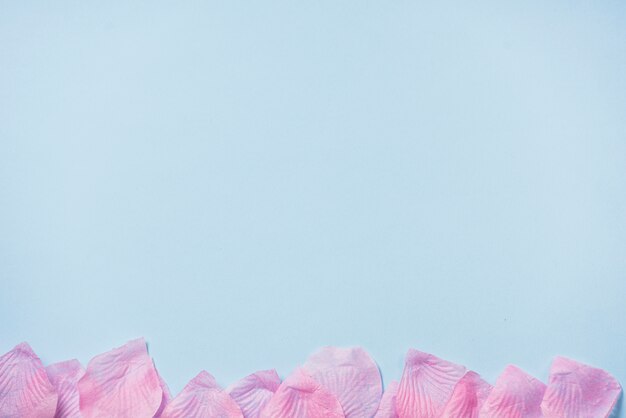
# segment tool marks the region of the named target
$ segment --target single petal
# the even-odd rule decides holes
[[[465,373],[464,367],[438,358],[430,354],[411,349],[407,354],[403,373],[396,398],[396,406],[399,418],[434,418],[440,416],[450,398],[457,383]]]
[[[396,410],[396,397],[399,385],[398,381],[392,381],[385,389],[382,395],[381,400],[376,413],[375,418],[399,418]]]
[[[244,418],[240,409],[233,399],[223,390],[219,387],[214,378],[208,372],[202,371],[186,385],[183,389],[166,407],[161,416],[163,418]]]
[[[301,369],[298,369],[283,382],[261,413],[261,418],[342,418],[345,416],[338,400],[332,393]]]
[[[548,385],[541,405],[545,418],[574,418],[583,417],[606,418],[611,414],[621,392],[621,386],[610,374],[601,369],[591,367],[563,357],[556,357],[552,365]]]
[[[97,356],[89,362],[85,375],[80,379],[78,386],[80,397],[80,411],[85,418],[152,418],[157,412],[162,401],[163,393],[156,370],[152,361],[148,354],[145,340],[141,338],[129,342],[123,346]]]
[[[344,413],[347,418],[370,418],[375,414],[382,395],[382,382],[380,372],[374,360],[361,348],[347,348],[325,347],[309,357],[303,367],[305,372],[335,395],[341,404]]]
[[[58,402],[54,418],[81,418],[79,403],[78,382],[86,372],[78,360],[75,359],[53,364],[46,367],[46,372],[58,395]]]
[[[450,399],[445,408],[441,418],[478,418],[480,410],[493,387],[485,381],[475,372],[469,371],[462,377],[456,385]]]
[[[541,403],[546,387],[543,383],[529,375],[515,366],[509,365],[504,371],[498,379],[495,386],[491,391],[480,412],[479,416],[482,418],[539,418],[543,417],[541,410]]]
[[[159,381],[162,391],[162,398],[161,403],[158,410],[153,418],[160,418],[165,408],[172,398],[169,388],[164,380],[161,376],[157,371]]]
[[[242,379],[227,389],[229,394],[239,406],[245,418],[258,418],[262,410],[279,387],[281,382],[279,377],[275,370],[264,370],[252,374]]]

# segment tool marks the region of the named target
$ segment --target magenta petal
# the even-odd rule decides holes
[[[493,387],[485,381],[475,372],[469,371],[464,375],[456,385],[450,399],[445,408],[441,418],[478,418],[480,410]]]
[[[370,418],[375,414],[382,395],[382,381],[378,367],[371,357],[361,348],[347,348],[325,347],[309,357],[302,369],[337,397],[347,418]]]
[[[254,373],[242,379],[227,389],[227,391],[234,400],[239,406],[245,418],[258,418],[262,410],[279,387],[281,382],[279,377],[275,370],[266,370]]]
[[[585,365],[563,357],[556,357],[552,365],[548,385],[541,405],[545,418],[566,418],[589,417],[605,418],[610,415],[621,393],[621,386],[612,376],[603,370]]]
[[[78,360],[75,359],[53,364],[46,367],[46,371],[50,381],[53,385],[58,395],[58,402],[54,418],[81,418],[79,403],[78,382],[86,372]]]
[[[543,416],[541,410],[541,403],[546,387],[543,383],[523,371],[515,366],[509,365],[504,371],[498,379],[495,386],[491,391],[480,412],[480,418],[540,418]]]
[[[396,397],[399,385],[398,381],[392,381],[385,389],[382,395],[381,400],[376,413],[375,418],[399,418],[396,410]]]
[[[166,407],[161,416],[163,418],[187,418],[191,417],[196,418],[244,418],[240,409],[233,399],[223,390],[219,387],[212,375],[205,371],[202,371],[186,385],[183,389]]]
[[[54,416],[57,404],[57,394],[53,385],[49,380],[43,365],[27,343],[21,343],[7,353],[0,357],[0,417],[9,417],[49,418]]]
[[[302,370],[298,368],[294,373],[287,378],[280,386],[261,413],[261,418],[343,418],[344,414],[340,404],[336,397],[327,389]]]
[[[440,416],[450,398],[457,383],[466,372],[464,367],[438,358],[430,354],[411,349],[407,354],[405,364],[396,399],[396,407],[400,418],[434,418]]]
[[[157,373],[151,359],[148,355],[145,340],[141,338],[129,342],[125,345],[94,357],[89,363],[85,374],[79,381],[78,386],[80,397],[80,411],[85,418],[152,418],[158,410],[162,400],[163,394]]]

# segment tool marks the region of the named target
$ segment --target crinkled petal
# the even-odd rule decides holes
[[[475,372],[469,371],[462,377],[456,385],[450,399],[445,408],[441,418],[478,418],[479,412],[493,387],[485,381]]]
[[[261,418],[343,418],[344,416],[341,406],[336,396],[301,369],[297,369],[294,373],[287,378],[280,386],[261,413]]]
[[[610,374],[601,369],[591,367],[563,357],[556,357],[552,365],[548,385],[541,405],[545,418],[574,418],[583,417],[606,418],[611,414],[621,392],[621,386]]]
[[[227,389],[229,394],[239,406],[245,418],[258,418],[262,410],[279,387],[281,382],[279,377],[275,370],[264,370],[252,374],[242,379]]]
[[[450,398],[457,383],[465,373],[465,367],[438,358],[433,355],[411,349],[407,354],[403,373],[396,398],[396,406],[399,418],[434,418],[440,416]]]
[[[85,375],[80,379],[78,386],[80,397],[80,411],[85,418],[152,418],[156,413],[161,405],[163,394],[157,373],[153,363],[148,354],[145,340],[141,338],[129,342],[123,346],[97,356],[89,362]]]
[[[79,396],[77,384],[84,374],[85,370],[77,359],[70,360],[53,364],[46,367],[46,372],[58,395],[58,402],[54,418],[81,418],[79,403]]]
[[[243,418],[241,410],[232,398],[223,390],[218,385],[212,375],[205,371],[202,371],[186,385],[183,389],[166,407],[161,416],[163,418]]]
[[[399,385],[398,381],[392,381],[385,389],[382,395],[381,400],[376,413],[375,418],[399,418],[396,410],[396,397]]]
[[[374,360],[361,348],[347,348],[325,347],[309,357],[303,367],[304,371],[325,387],[338,398],[346,418],[370,418],[375,414],[382,395],[382,382],[380,372]]]
[[[546,387],[543,383],[513,365],[507,367],[498,379],[495,386],[491,391],[480,412],[480,418],[540,418],[543,416],[541,410],[541,403]]]

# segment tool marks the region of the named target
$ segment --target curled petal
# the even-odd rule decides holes
[[[482,418],[539,418],[543,417],[541,410],[541,403],[546,387],[543,383],[529,375],[515,366],[507,366],[498,379],[495,386],[490,393],[481,409],[479,416]]]
[[[58,402],[54,418],[81,418],[79,406],[79,396],[77,384],[84,374],[85,370],[77,359],[65,361],[53,364],[46,367],[46,371],[50,381],[53,385],[58,395]]]
[[[337,398],[327,389],[302,370],[298,368],[292,375],[285,379],[261,413],[261,418],[343,418],[344,414]]]
[[[9,417],[49,418],[54,416],[57,404],[57,394],[53,385],[49,380],[41,361],[35,354],[27,343],[21,343],[7,353],[0,357],[0,417]]]
[[[479,412],[492,388],[492,386],[485,381],[475,372],[469,371],[462,377],[456,385],[450,399],[447,404],[441,417],[444,418],[478,418]]]
[[[153,418],[160,418],[165,408],[172,398],[169,388],[164,380],[161,376],[157,371],[159,381],[162,391],[162,396],[161,403],[158,410]]]
[[[545,418],[566,418],[589,417],[605,418],[610,415],[621,393],[621,386],[611,375],[603,370],[585,365],[563,357],[556,357],[552,365],[548,385],[541,405]]]
[[[396,397],[399,385],[398,381],[392,381],[385,389],[382,395],[381,400],[376,413],[375,418],[398,418],[398,416],[395,405],[396,401]]]
[[[239,406],[245,418],[258,418],[262,410],[279,387],[281,382],[279,377],[275,370],[264,370],[252,374],[242,379],[227,389],[227,391],[234,400]]]

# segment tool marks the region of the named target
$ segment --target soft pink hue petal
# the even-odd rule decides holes
[[[398,416],[395,405],[397,392],[398,391],[399,383],[396,381],[392,381],[385,389],[382,395],[381,400],[376,413],[375,418],[398,418]]]
[[[46,367],[46,372],[58,395],[58,402],[54,418],[81,418],[79,403],[78,382],[86,372],[78,360],[74,359],[53,364]]]
[[[478,418],[480,410],[493,387],[485,381],[475,372],[469,371],[462,377],[455,387],[451,397],[442,413],[441,418]]]
[[[80,408],[82,415],[86,418],[152,418],[158,410],[163,398],[163,393],[158,376],[152,361],[148,355],[146,344],[143,337],[129,342],[125,345],[95,357],[89,362],[85,375],[80,379],[78,386],[80,397]]]
[[[157,371],[159,381],[162,391],[162,398],[161,403],[158,410],[153,418],[160,418],[162,413],[169,402],[171,401],[172,397],[169,388],[164,380],[161,376]]]
[[[35,354],[27,343],[21,343],[7,353],[0,357],[0,417],[31,418],[49,418],[54,416],[57,404],[57,395],[53,385],[49,380],[45,370],[40,360]]]
[[[563,357],[556,357],[552,365],[548,385],[541,405],[545,418],[579,418],[584,417],[605,418],[610,415],[621,393],[621,386],[612,376],[603,370],[591,367]]]
[[[239,406],[245,418],[258,418],[262,410],[269,401],[280,385],[281,381],[275,370],[264,370],[252,374],[242,379],[227,389],[229,394]]]
[[[280,386],[261,413],[261,418],[343,418],[344,414],[337,398],[327,389],[301,369],[297,369],[294,373],[287,378]]]
[[[503,372],[498,379],[495,386],[491,391],[480,412],[480,418],[540,418],[543,416],[541,410],[541,403],[546,387],[542,382],[527,374],[516,366],[509,365]]]
[[[183,389],[166,407],[161,416],[163,418],[243,418],[241,410],[232,398],[223,390],[218,385],[212,375],[205,371],[202,371],[186,385]]]
[[[396,397],[396,409],[400,418],[435,418],[440,416],[450,398],[457,383],[465,373],[464,367],[438,358],[430,354],[411,349],[406,355],[405,366]]]
[[[361,348],[349,348],[325,347],[309,357],[304,365],[303,370],[337,397],[347,418],[370,418],[375,414],[382,395],[382,382],[380,372],[374,360]]]

